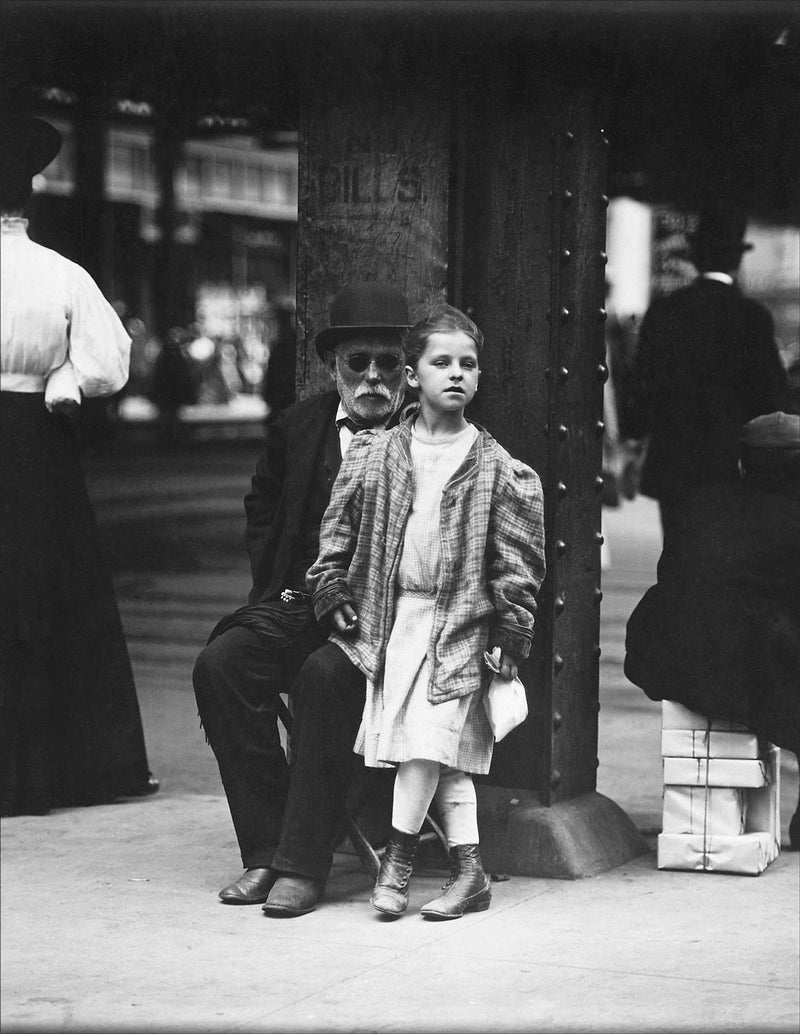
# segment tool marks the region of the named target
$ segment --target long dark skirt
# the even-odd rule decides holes
[[[89,805],[149,792],[149,773],[138,700],[112,582],[101,556],[97,528],[81,464],[78,430],[68,419],[48,414],[41,394],[2,392],[0,396],[0,726],[3,815],[46,813],[52,807]]]

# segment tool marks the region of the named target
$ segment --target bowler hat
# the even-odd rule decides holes
[[[329,326],[316,335],[315,343],[318,354],[323,357],[345,338],[359,331],[393,331],[402,332],[411,326],[407,300],[400,291],[389,285],[373,282],[361,282],[341,289],[332,300],[329,313]]]
[[[731,251],[740,252],[752,249],[752,243],[743,240],[747,226],[747,213],[739,204],[722,200],[718,200],[704,205],[700,213],[697,229],[686,236],[695,250]]]
[[[30,179],[48,166],[58,153],[62,144],[62,135],[54,126],[42,119],[20,115],[13,115],[0,121],[0,172],[4,181],[11,178],[15,180]]]

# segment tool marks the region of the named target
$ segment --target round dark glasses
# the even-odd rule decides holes
[[[396,354],[390,353],[381,353],[375,356],[364,353],[354,353],[346,357],[339,357],[351,370],[357,373],[363,373],[369,366],[373,360],[380,371],[384,373],[392,373],[397,371],[402,362],[402,358]]]

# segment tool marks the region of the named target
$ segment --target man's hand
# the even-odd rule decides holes
[[[355,610],[351,604],[346,603],[339,607],[335,608],[331,613],[331,622],[335,630],[343,635],[352,635],[356,630],[358,623],[358,616]]]

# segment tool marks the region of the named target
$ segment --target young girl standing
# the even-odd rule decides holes
[[[511,457],[486,431],[465,419],[464,410],[477,391],[483,334],[460,310],[444,304],[414,326],[405,340],[407,382],[419,392],[419,414],[388,432],[362,432],[354,437],[337,478],[321,529],[319,557],[307,574],[317,617],[330,623],[330,637],[367,676],[367,698],[355,748],[369,767],[396,767],[391,835],[370,902],[379,912],[395,917],[407,909],[409,880],[422,823],[435,796],[450,849],[451,873],[438,898],[421,908],[425,917],[447,919],[489,908],[492,892],[480,858],[475,789],[470,775],[489,773],[494,739],[481,701],[488,674],[483,665],[484,650],[500,647],[502,675],[511,679],[531,648],[536,595],[545,573],[542,489],[536,472]]]

